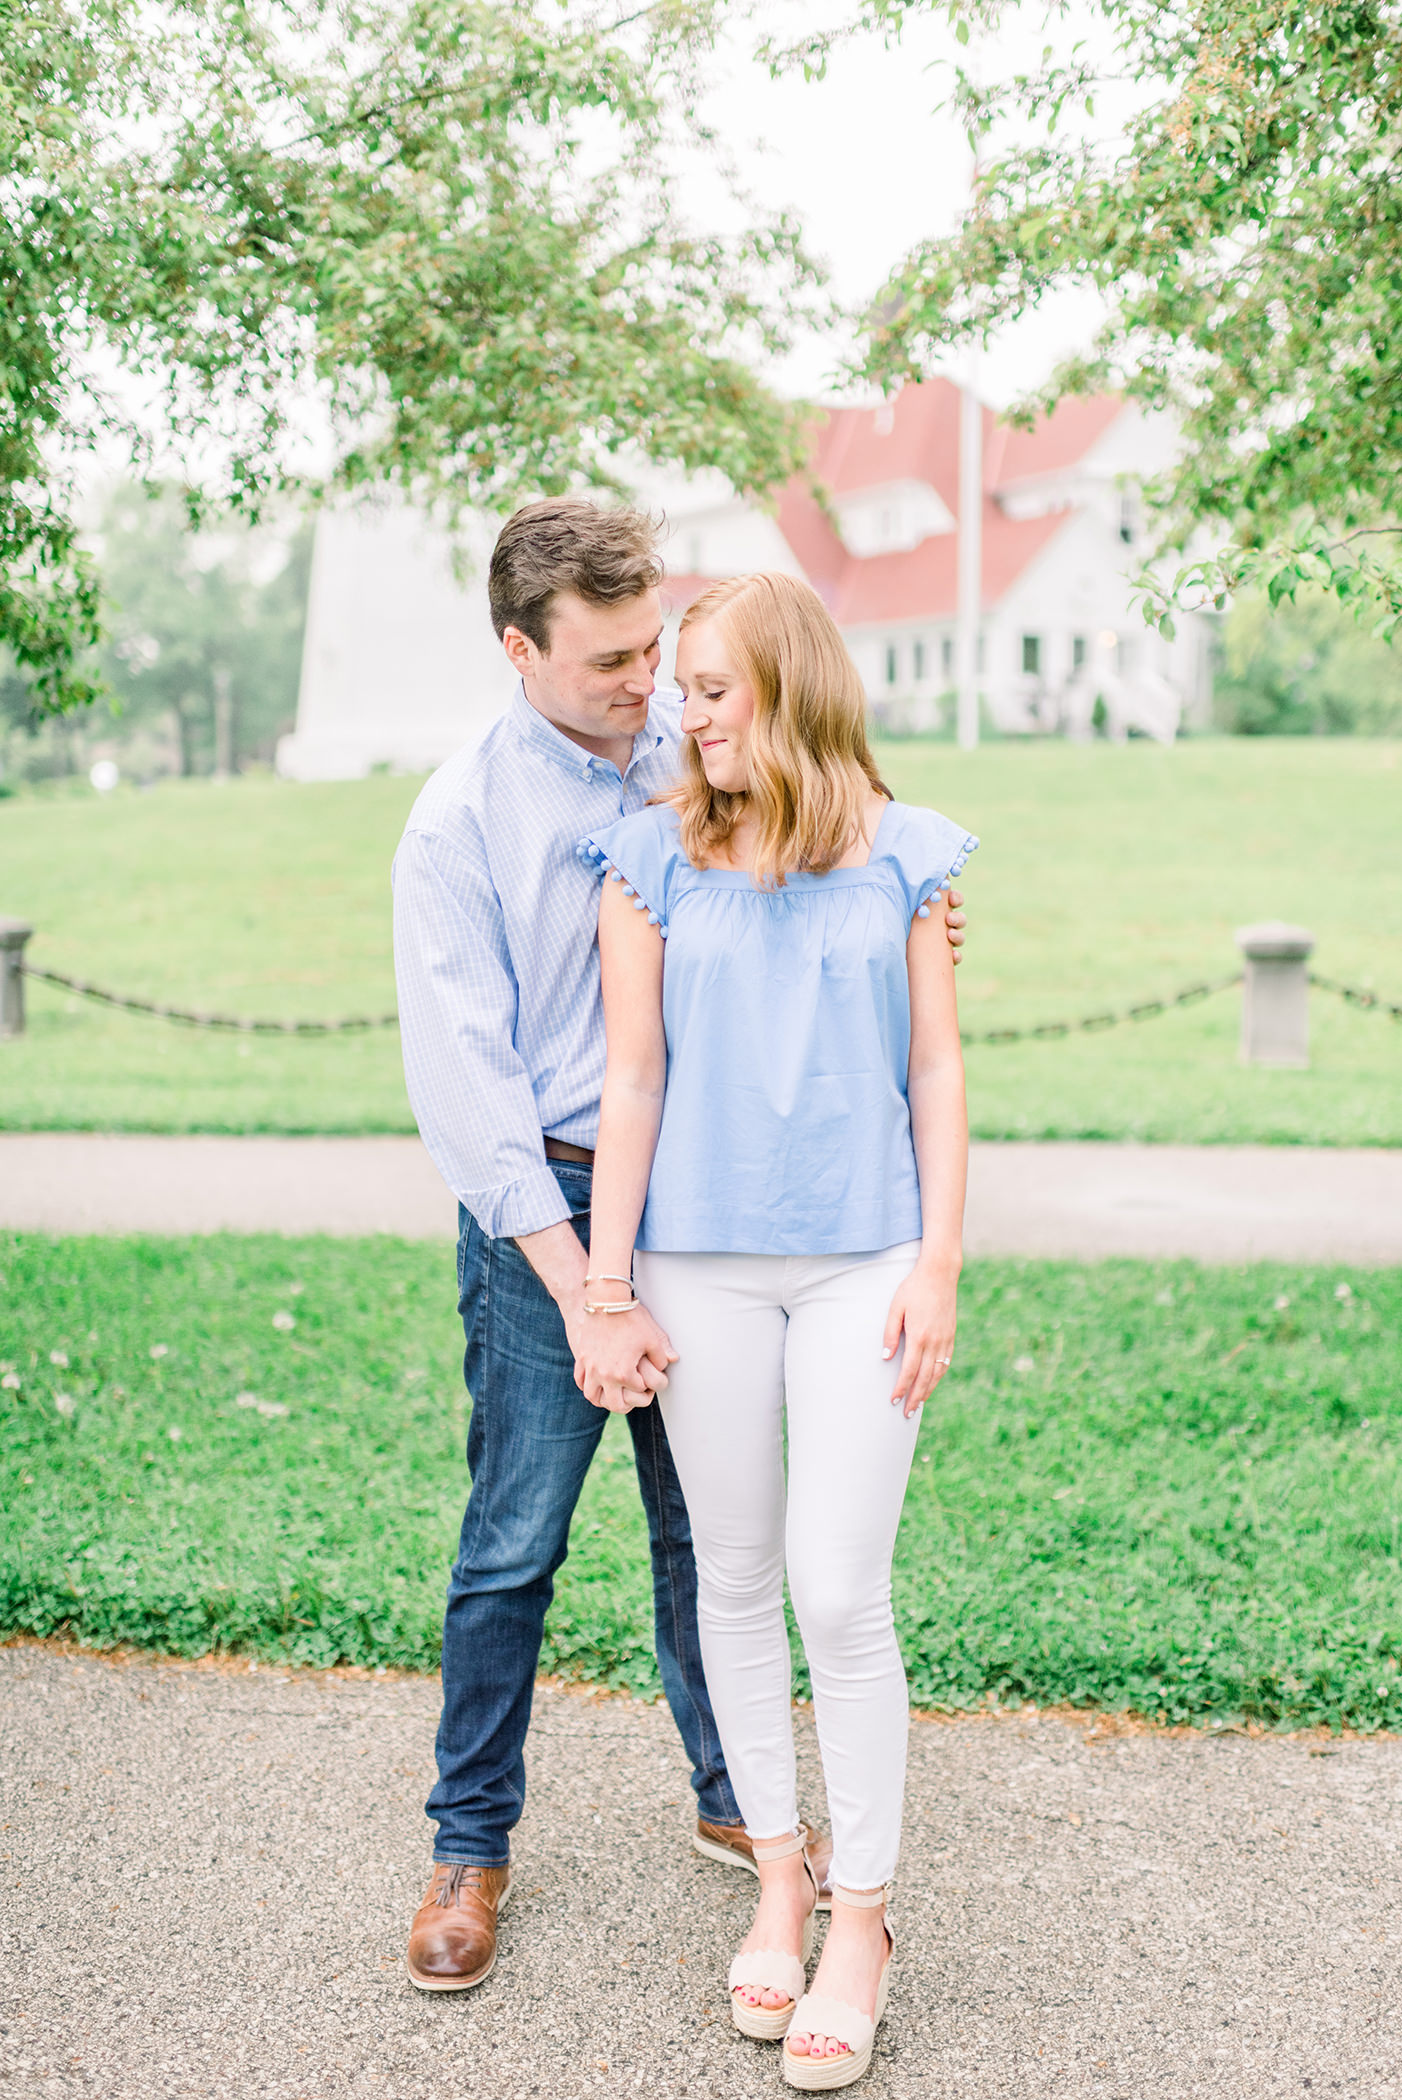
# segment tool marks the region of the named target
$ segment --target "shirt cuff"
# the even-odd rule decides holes
[[[570,1218],[570,1209],[554,1173],[544,1164],[520,1179],[488,1190],[468,1192],[462,1200],[488,1238],[512,1238],[547,1229]]]

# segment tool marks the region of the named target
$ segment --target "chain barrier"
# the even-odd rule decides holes
[[[1394,1020],[1402,1020],[1402,1004],[1392,1003],[1373,992],[1345,985],[1311,972],[1308,979],[1312,987],[1340,996],[1346,1003],[1360,1008],[1374,1009],[1387,1014]]]
[[[967,1044],[999,1044],[1064,1037],[1076,1032],[1097,1032],[1131,1021],[1143,1021],[1163,1014],[1176,1008],[1191,1005],[1242,982],[1244,972],[1237,971],[1221,979],[1189,986],[1167,999],[1142,1002],[1123,1010],[1094,1013],[1075,1021],[1045,1023],[1032,1027],[1017,1029],[1000,1029],[973,1033],[961,1032],[961,1040]]]
[[[23,974],[110,1007],[144,1014],[187,1026],[256,1034],[311,1035],[366,1031],[398,1025],[398,1013],[324,1021],[283,1021],[241,1018],[194,1011],[130,997],[24,962],[19,966]],[[1035,1026],[960,1033],[965,1044],[993,1045],[1061,1038],[1077,1032],[1095,1033],[1129,1022],[1140,1022],[1198,1002],[1243,982],[1243,971],[1237,971],[1223,978],[1186,987],[1168,998],[1141,1002],[1125,1009],[1096,1012],[1073,1021],[1047,1022]],[[1387,1013],[1393,1020],[1402,1020],[1402,1004],[1391,1003],[1372,991],[1344,985],[1311,972],[1308,980],[1314,988],[1340,996],[1351,1006]]]
[[[324,1021],[284,1021],[240,1018],[188,1010],[122,995],[26,962],[19,966],[25,976],[48,983],[107,1006],[157,1017],[183,1025],[244,1033],[314,1035],[361,1031],[398,1025],[398,1013]]]

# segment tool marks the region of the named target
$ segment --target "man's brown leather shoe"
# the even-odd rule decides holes
[[[409,1938],[406,1960],[410,1980],[421,1990],[446,1991],[467,1989],[483,1982],[496,1960],[497,1918],[509,1895],[510,1867],[489,1868],[446,1862],[436,1864],[429,1890],[414,1919]]]
[[[698,1819],[693,1842],[696,1850],[706,1857],[758,1874],[753,1852],[753,1842],[743,1824],[724,1825]],[[831,1887],[830,1874],[832,1854],[831,1838],[827,1833],[805,1823],[805,1852],[819,1890],[817,1909],[828,1910],[831,1905]]]

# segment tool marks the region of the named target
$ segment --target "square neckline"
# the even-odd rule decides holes
[[[787,874],[782,883],[766,886],[756,883],[751,870],[705,867],[698,867],[679,851],[680,868],[697,881],[712,881],[725,886],[747,885],[761,896],[779,896],[796,884],[806,887],[822,884],[835,884],[845,887],[853,881],[878,873],[877,855],[887,821],[897,807],[896,799],[888,797],[872,837],[866,861],[857,865],[834,868],[826,871],[796,870]]]

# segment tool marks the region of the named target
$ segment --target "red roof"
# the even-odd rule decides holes
[[[1042,417],[1030,431],[1007,424],[998,424],[992,447],[985,452],[985,485],[1001,488],[1063,470],[1084,457],[1121,411],[1124,403],[1114,395],[1063,398],[1048,416]]]
[[[684,613],[695,599],[718,580],[715,576],[704,576],[686,572],[674,573],[668,572],[663,579],[660,589],[665,614]]]
[[[781,493],[779,526],[809,577],[842,625],[953,616],[957,593],[957,532],[937,533],[906,552],[860,557],[849,554],[819,503],[805,485],[794,481]],[[947,379],[907,385],[895,399],[877,408],[841,408],[828,412],[816,434],[813,462],[817,481],[837,498],[896,481],[919,480],[932,486],[957,517],[959,389]],[[983,412],[982,601],[994,604],[1067,521],[1067,509],[1020,521],[1007,516],[995,498],[1008,484],[1063,470],[1085,454],[1122,409],[1116,396],[1066,401],[1028,432],[999,423],[987,407]]]
[[[936,533],[908,551],[859,558],[849,552],[807,480],[795,479],[779,495],[778,524],[803,571],[843,626],[954,616],[957,597],[957,532]],[[894,400],[874,408],[840,408],[824,413],[814,430],[813,477],[831,499],[905,480],[932,485],[951,514],[957,516],[960,389],[946,379],[906,385]],[[1028,431],[998,422],[991,409],[983,409],[982,603],[993,605],[1070,518],[1069,507],[1023,521],[1008,516],[996,498],[1012,486],[1064,471],[1087,453],[1122,410],[1117,396],[1066,399]],[[670,575],[662,588],[671,609],[683,609],[714,578]]]
[[[953,512],[957,505],[959,390],[946,380],[907,385],[898,397],[873,409],[839,408],[828,413],[817,436],[814,463],[819,479],[837,496],[894,481],[916,479],[932,484]],[[994,423],[992,412],[984,409],[984,442],[987,449]]]
[[[949,532],[927,538],[913,549],[858,559],[849,557],[844,575],[823,594],[840,626],[925,618],[953,618],[957,604],[957,533]],[[1067,522],[1064,510],[1026,521],[1011,521],[985,496],[983,508],[982,580],[981,602],[987,607],[997,602],[1036,555]]]

